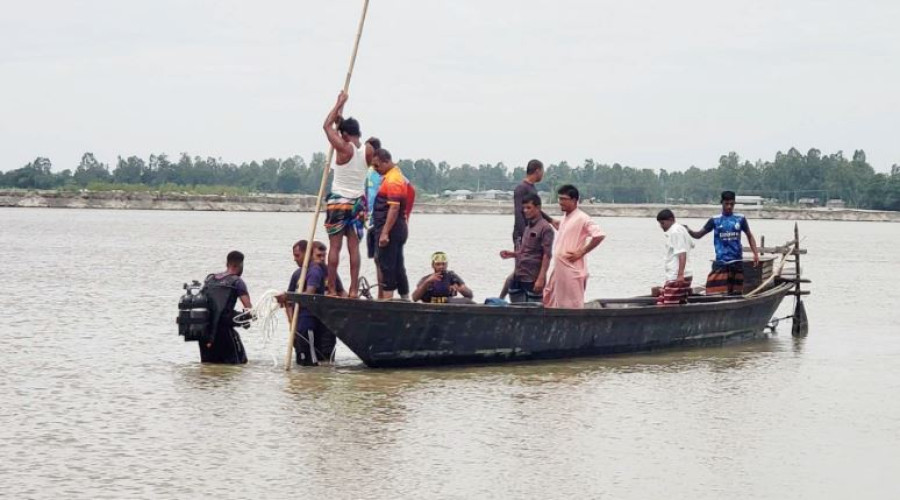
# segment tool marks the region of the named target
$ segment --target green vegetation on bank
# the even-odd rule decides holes
[[[563,162],[546,165],[545,181],[540,188],[552,190],[565,182],[578,185],[584,198],[594,198],[600,202],[635,203],[715,203],[722,189],[732,189],[743,195],[758,195],[782,204],[803,202],[822,205],[829,199],[840,199],[849,207],[900,211],[900,165],[894,165],[889,173],[878,173],[867,163],[865,153],[858,149],[849,160],[841,152],[825,155],[813,148],[804,154],[792,148],[786,153],[778,152],[772,161],[749,162],[732,153],[720,156],[717,167],[703,170],[693,167],[681,172],[603,164],[587,159],[578,166]],[[90,153],[85,153],[76,168],[54,172],[49,159],[40,157],[23,167],[0,174],[0,187],[27,189],[73,189],[169,192],[190,192],[200,194],[296,193],[314,194],[318,189],[325,160],[325,154],[315,153],[308,165],[300,156],[237,164],[183,154],[174,162],[166,154],[152,155],[146,160],[135,156],[119,157],[114,169],[100,162]],[[451,167],[448,163],[421,159],[398,161],[404,173],[422,193],[436,194],[448,190],[511,190],[524,176],[524,166],[509,168],[501,163]]]

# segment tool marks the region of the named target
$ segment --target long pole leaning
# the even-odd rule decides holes
[[[299,293],[305,293],[303,285],[305,282],[311,253],[325,189],[330,172],[330,168],[334,153],[334,147],[330,146],[326,159],[318,192],[314,214],[310,229],[307,247],[305,252],[300,276],[296,288]],[[364,0],[362,12],[359,22],[351,57],[343,88],[344,93],[348,92],[367,13],[369,0]],[[291,370],[293,355],[293,347],[300,308],[299,302],[294,303],[286,354],[284,366],[286,371]]]

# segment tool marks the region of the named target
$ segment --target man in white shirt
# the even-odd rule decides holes
[[[685,304],[691,290],[692,274],[689,262],[689,254],[694,245],[692,238],[684,226],[675,222],[675,217],[672,211],[667,208],[658,213],[657,220],[666,237],[665,246],[665,281],[657,298],[657,304],[664,305],[670,305]]]
[[[326,199],[326,211],[325,228],[329,238],[329,251],[327,263],[328,275],[327,294],[336,295],[337,272],[343,241],[346,237],[350,264],[350,275],[349,298],[357,298],[360,266],[359,244],[363,237],[366,214],[365,187],[368,168],[374,151],[371,144],[360,142],[361,133],[359,123],[355,118],[342,118],[343,108],[348,98],[347,93],[341,92],[336,103],[326,118],[323,127],[336,155],[331,190]]]

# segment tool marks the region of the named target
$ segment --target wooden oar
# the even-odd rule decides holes
[[[774,280],[781,275],[783,268],[789,254],[791,254],[796,246],[796,242],[784,246],[784,252],[780,261],[776,266],[771,276],[763,282],[756,288],[743,296],[746,298],[753,297],[763,290]]]
[[[310,233],[299,279],[297,285],[298,293],[305,293],[304,285],[308,269],[309,261],[312,249],[323,197],[329,174],[335,147],[331,146],[327,156],[317,197],[313,220],[310,229]],[[348,92],[352,74],[366,17],[369,0],[364,0],[363,7],[348,70],[343,88],[344,93]],[[285,370],[290,370],[293,356],[293,346],[300,309],[300,305],[298,301],[294,305],[285,360]]]

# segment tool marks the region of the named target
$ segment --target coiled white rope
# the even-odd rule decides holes
[[[277,298],[283,292],[276,290],[268,290],[257,299],[256,306],[237,315],[233,320],[236,325],[247,328],[253,321],[260,321],[258,330],[259,334],[258,347],[264,352],[278,332],[278,312],[281,308]],[[274,352],[270,352],[273,363],[273,367],[277,365],[277,358]]]

